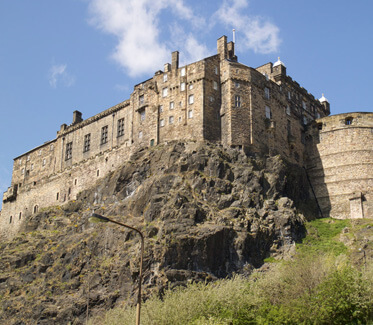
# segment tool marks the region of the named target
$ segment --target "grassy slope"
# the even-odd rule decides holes
[[[373,324],[373,269],[371,261],[371,244],[369,239],[373,232],[372,220],[343,220],[319,219],[307,223],[307,237],[297,247],[297,254],[291,262],[273,263],[267,272],[254,272],[248,280],[238,277],[232,279],[219,281],[209,285],[199,284],[191,284],[187,287],[167,291],[161,300],[155,297],[144,303],[142,311],[142,324],[192,324],[196,325],[221,324]],[[100,318],[92,319],[90,324],[129,324],[134,322],[135,309],[115,309]]]

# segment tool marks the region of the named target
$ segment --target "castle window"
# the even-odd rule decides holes
[[[28,155],[26,160],[29,161],[30,161],[30,156]]]
[[[287,115],[291,115],[291,112],[290,107],[288,104],[286,108],[286,113]]]
[[[265,117],[269,119],[273,118],[272,117],[272,115],[270,107],[266,106],[265,107]]]
[[[185,91],[185,82],[182,82],[180,85],[180,91]]]
[[[45,166],[46,164],[46,159],[44,158],[42,162],[42,166]]]
[[[214,68],[214,72],[217,76],[218,72],[218,68],[216,65]]]
[[[150,146],[153,147],[155,142],[154,138],[153,140],[152,138],[150,141]]]
[[[188,118],[193,118],[193,110],[189,110],[188,113]]]
[[[193,84],[191,84],[193,83],[189,84],[189,89],[192,90],[193,88]]]
[[[270,89],[266,87],[265,87],[264,91],[264,95],[265,99],[269,100],[270,98]]]
[[[34,164],[31,164],[31,170],[35,169],[34,168]]]
[[[22,168],[21,173],[23,175],[25,171],[25,168]]]
[[[12,216],[10,216],[9,222],[11,225],[12,221]]]
[[[165,123],[165,120],[164,119],[160,119],[160,120],[159,124],[160,122],[160,127],[164,127]]]
[[[173,101],[169,103],[169,109],[172,110],[174,109],[174,102]]]
[[[144,95],[140,95],[139,98],[139,105],[143,105],[144,103]]]
[[[288,91],[288,98],[290,101],[291,97],[291,93],[292,92]]]
[[[321,124],[323,123],[318,123],[317,126],[318,130],[322,130],[323,125]]]
[[[212,96],[209,97],[210,102],[214,102],[215,100],[216,99]]]
[[[108,142],[108,126],[104,126],[103,128],[102,126],[101,133],[101,144],[104,144]]]
[[[124,118],[122,118],[118,120],[117,125],[117,137],[120,137],[124,135]]]
[[[165,74],[163,74],[163,82],[166,82],[168,80],[168,76],[165,72]]]
[[[287,120],[287,130],[288,136],[291,136],[291,121],[289,120]]]
[[[351,117],[349,117],[345,119],[345,125],[351,125],[353,120],[353,118]]]
[[[169,124],[173,124],[174,122],[174,116],[170,116],[169,119]]]
[[[188,100],[188,102],[190,105],[194,103],[194,95],[189,95]]]
[[[179,103],[179,107],[182,107],[183,106],[183,102],[181,100]]]
[[[19,160],[19,165],[23,164],[22,163],[22,159]]]
[[[179,117],[178,120],[180,124],[182,121],[182,117]]]
[[[40,149],[38,153],[38,154],[40,157],[42,153],[42,149]]]
[[[56,199],[58,202],[59,198],[59,192],[57,192],[56,195]]]
[[[163,88],[162,91],[162,97],[167,97],[168,93],[168,88]]]
[[[96,174],[98,178],[100,174],[100,171],[98,169]]]
[[[308,120],[306,116],[303,116],[303,123],[305,126],[308,122]]]
[[[33,211],[35,213],[39,212],[38,211],[38,205],[35,205]]]
[[[302,101],[302,107],[305,111],[307,109],[307,105],[305,101]]]
[[[215,81],[213,81],[213,86],[214,90],[218,90],[218,83]]]
[[[91,134],[86,134],[84,137],[84,145],[83,152],[86,152],[90,150],[90,142]]]
[[[77,179],[74,180],[74,185],[77,185]]]
[[[50,146],[50,151],[53,151],[54,149],[54,145],[52,143]]]
[[[236,88],[240,88],[240,83],[239,82],[235,82],[235,86]]]
[[[138,137],[140,140],[143,136],[143,132],[141,131],[139,131],[138,136]]]
[[[19,220],[21,220],[22,214],[22,212],[20,212],[19,215]]]
[[[74,143],[70,142],[66,144],[66,151],[65,160],[68,160],[72,158],[72,144]]]
[[[181,67],[181,73],[180,74],[181,76],[185,76],[186,72],[186,70],[184,66],[182,69]]]
[[[162,113],[163,111],[163,105],[160,105],[159,108],[159,113]]]
[[[319,119],[320,117],[320,116],[319,112],[316,112],[316,119]]]
[[[241,107],[241,97],[239,95],[235,95],[235,107]]]

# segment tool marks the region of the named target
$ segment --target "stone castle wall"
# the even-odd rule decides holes
[[[173,52],[171,63],[165,64],[163,71],[157,71],[153,77],[135,86],[129,99],[83,121],[80,112],[75,111],[71,125],[63,124],[54,139],[14,159],[14,163],[11,187],[4,194],[0,225],[0,232],[3,237],[16,233],[23,220],[43,207],[62,204],[76,198],[78,192],[93,185],[96,181],[128,160],[135,149],[174,140],[192,141],[219,141],[224,145],[266,155],[281,155],[291,162],[303,165],[306,142],[306,124],[312,120],[329,115],[330,111],[329,103],[325,100],[320,102],[286,74],[286,68],[280,60],[274,64],[269,63],[255,69],[239,63],[234,53],[234,44],[224,36],[217,42],[217,54],[179,68],[179,52]]]
[[[329,216],[335,218],[352,218],[373,217],[373,113],[347,113],[321,118],[313,122],[307,133],[307,170],[324,216]]]

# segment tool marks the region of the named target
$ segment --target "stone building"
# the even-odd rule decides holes
[[[37,212],[42,207],[62,204],[75,198],[78,192],[94,184],[97,179],[120,166],[136,148],[151,146],[172,140],[211,141],[250,152],[271,155],[279,154],[291,162],[305,165],[306,126],[309,122],[328,116],[330,112],[329,102],[323,97],[318,100],[287,75],[285,65],[280,61],[269,63],[255,69],[238,62],[234,49],[234,44],[224,36],[217,41],[217,54],[179,68],[179,52],[173,52],[171,62],[164,65],[163,71],[157,71],[153,77],[135,86],[129,99],[83,121],[81,112],[75,110],[71,125],[63,124],[54,139],[35,148],[15,158],[11,185],[3,197],[3,207],[0,220],[0,231],[3,236],[16,233],[20,225],[27,216]]]

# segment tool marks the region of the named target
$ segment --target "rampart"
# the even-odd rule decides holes
[[[336,115],[315,120],[310,126],[306,136],[308,157],[306,161],[307,170],[322,211],[324,217],[343,218],[364,218],[373,217],[373,113],[360,113],[356,112]]]

